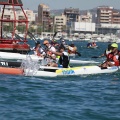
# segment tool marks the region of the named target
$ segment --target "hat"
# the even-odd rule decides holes
[[[111,47],[118,48],[118,44],[114,43],[113,44],[112,42]]]
[[[46,40],[42,43],[44,44],[48,44],[49,42],[50,41]]]

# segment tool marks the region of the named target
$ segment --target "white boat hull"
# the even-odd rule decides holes
[[[38,70],[34,71],[30,69],[26,69],[24,70],[25,76],[29,76],[44,77],[49,77],[64,76],[69,76],[84,75],[94,74],[109,73],[116,72],[118,69],[119,68],[115,66],[113,67],[109,67],[106,69],[101,69],[100,67],[96,66],[84,66],[80,67],[66,68],[53,68],[47,67],[51,69],[56,69],[54,73],[53,70],[51,73],[49,69],[49,71],[44,71],[44,69],[43,71],[44,67],[42,67]]]
[[[39,61],[43,60],[43,58],[35,55],[26,55],[18,53],[12,53],[4,52],[0,52],[0,58],[3,59],[11,59],[22,60],[26,60],[30,58],[31,60],[35,61]],[[91,61],[78,60],[70,59],[70,63],[73,64],[82,64],[95,63],[100,63],[98,62],[93,61],[89,60]]]

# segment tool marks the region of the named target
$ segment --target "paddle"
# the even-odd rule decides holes
[[[58,34],[57,33],[56,31],[53,36],[52,41],[54,41],[54,37]]]
[[[93,56],[90,58],[101,58],[98,56]]]
[[[100,58],[106,56],[104,54],[100,56],[93,56],[90,58]]]
[[[28,31],[29,38],[30,36],[35,42],[36,44],[37,42],[37,41],[35,37],[32,33]]]
[[[24,40],[25,39],[19,36],[19,35],[15,33],[15,37],[19,40],[21,40],[23,43]]]
[[[80,55],[82,54],[76,51],[76,54],[78,54],[78,56],[82,56]]]

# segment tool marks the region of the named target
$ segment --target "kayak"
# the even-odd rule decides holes
[[[33,61],[42,61],[44,58],[37,56],[33,54],[34,55],[29,55],[28,53],[28,55],[17,53],[12,53],[4,52],[0,52],[0,57],[1,59],[12,60],[22,60],[31,59]],[[92,60],[87,61],[81,60],[70,59],[70,63],[73,64],[83,64],[96,63],[100,63]]]
[[[1,60],[0,63],[0,67],[6,67],[17,68],[21,67],[22,62],[16,61],[11,61]]]
[[[112,73],[117,71],[118,69],[119,68],[115,66],[106,68],[101,68],[98,66],[82,66],[78,67],[64,68],[50,67],[44,66],[42,66],[38,69],[24,69],[24,75],[27,76],[43,77],[50,77],[65,76],[73,76],[84,75],[95,74],[108,73]]]
[[[4,74],[17,75],[23,75],[23,69],[19,68],[12,68],[8,67],[10,68],[6,67],[0,67],[0,74]]]
[[[13,61],[0,61],[0,74],[4,74],[21,75],[29,76],[46,77],[54,77],[61,76],[82,75],[86,74],[87,75],[91,74],[108,73],[116,72],[118,69],[119,68],[115,66],[106,68],[101,68],[98,66],[82,66],[66,68],[52,67],[46,66],[42,66],[38,63],[33,61],[34,62],[28,61],[22,62],[22,63],[18,61],[19,62]]]
[[[89,46],[86,48],[91,48],[94,49],[99,47],[97,46]]]

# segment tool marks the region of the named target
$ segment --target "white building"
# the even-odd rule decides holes
[[[3,18],[9,20],[13,20],[15,16],[13,10],[12,6],[9,6],[5,8],[4,14]],[[25,13],[28,18],[29,24],[33,21],[35,21],[35,15],[32,10],[24,10]],[[25,17],[21,9],[19,8],[15,8],[16,20],[21,20],[25,19]],[[2,16],[2,12],[3,10],[1,7],[0,12],[0,16]],[[21,25],[25,23],[23,23],[18,23],[15,25]],[[8,24],[7,22],[6,24]]]
[[[95,23],[83,22],[75,22],[74,24],[73,22],[72,29],[73,31],[80,32],[80,31],[85,32],[95,32]]]
[[[81,15],[80,17],[80,21],[83,22],[92,22],[92,14],[89,12],[88,11],[85,15]]]
[[[24,11],[28,18],[28,20],[30,23],[34,21],[35,21],[36,16],[36,12],[35,14],[32,10],[24,10]]]

